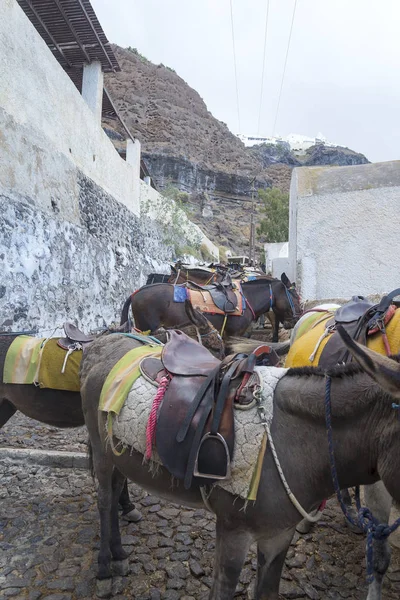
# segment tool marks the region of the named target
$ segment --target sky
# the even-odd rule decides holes
[[[363,153],[372,162],[400,159],[400,4],[398,0],[279,0],[160,0],[90,0],[109,40],[123,47],[132,46],[154,63],[171,67],[202,97],[211,113],[226,124],[233,133],[287,136],[290,132],[314,137],[321,132],[329,141]],[[268,26],[265,38],[266,15],[268,7]],[[293,13],[294,17],[290,46],[289,41]]]

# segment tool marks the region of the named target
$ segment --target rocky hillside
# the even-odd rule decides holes
[[[234,135],[230,132],[226,124],[214,118],[197,92],[188,86],[184,80],[168,67],[153,64],[135,50],[112,46],[122,69],[119,73],[106,75],[106,87],[131,133],[141,141],[143,158],[159,190],[172,185],[188,193],[187,209],[192,220],[200,225],[214,242],[236,253],[247,253],[250,228],[249,207],[253,184],[255,189],[274,186],[288,192],[292,168],[299,165],[344,164],[361,164],[368,161],[364,156],[344,148],[312,147],[301,157],[295,156],[287,144],[269,145],[248,148]],[[123,147],[124,131],[116,121],[107,120],[102,124],[116,146]]]

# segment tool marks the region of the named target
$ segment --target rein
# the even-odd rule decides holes
[[[335,492],[343,513],[347,520],[354,526],[360,527],[367,537],[366,552],[367,574],[367,583],[372,583],[374,579],[373,568],[373,539],[382,540],[388,538],[400,525],[400,518],[395,521],[391,526],[379,523],[368,507],[362,507],[360,501],[360,488],[356,485],[355,492],[356,505],[358,513],[358,519],[356,522],[348,511],[341,494],[335,462],[331,420],[331,377],[327,376],[326,380],[325,401],[325,415],[331,474]],[[392,408],[397,408],[397,405],[392,404]]]

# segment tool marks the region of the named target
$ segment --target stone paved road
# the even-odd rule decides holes
[[[81,470],[18,465],[2,459],[0,466],[0,596],[17,600],[88,600],[96,597],[95,576],[98,535],[97,512],[93,483],[87,471]],[[131,494],[145,515],[139,524],[122,523],[123,543],[129,554],[130,573],[128,577],[115,576],[113,582],[114,600],[129,598],[137,600],[204,600],[209,592],[214,546],[214,517],[205,511],[185,509],[159,500],[131,484]],[[311,534],[302,537],[296,536],[288,553],[281,588],[282,598],[339,599],[361,600],[366,598],[363,538],[352,533],[345,527],[335,501],[330,500],[324,518]],[[0,433],[0,446],[85,451],[86,434],[83,428],[66,432],[39,424],[18,415],[11,420]],[[385,600],[397,600],[400,596],[400,551],[395,549],[384,592]],[[255,556],[253,547],[243,570],[237,596],[241,600],[249,600],[255,576]]]

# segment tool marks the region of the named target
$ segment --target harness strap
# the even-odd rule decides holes
[[[224,332],[227,320],[227,314],[225,314],[223,323],[220,334],[222,338]]]
[[[192,420],[205,394],[215,379],[216,376],[219,371],[220,365],[218,365],[215,369],[210,372],[198,390],[189,408],[178,432],[176,436],[176,440],[178,443],[183,441],[187,434]]]
[[[233,374],[237,366],[237,362],[235,360],[230,366],[223,378],[215,404],[213,417],[210,430],[211,435],[217,433],[225,403],[228,393],[229,385]]]

